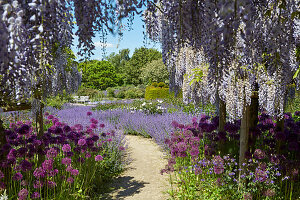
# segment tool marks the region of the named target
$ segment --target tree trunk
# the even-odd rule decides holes
[[[249,108],[249,113],[250,111],[249,118],[249,129],[251,130],[255,130],[256,127],[258,122],[258,112],[259,106],[258,97],[256,93],[255,94],[251,96],[251,104]],[[250,134],[249,138],[250,136],[251,144],[253,144],[254,145],[256,141],[256,137],[252,134]],[[250,147],[253,147],[249,145],[251,151],[252,151],[253,153],[254,149]]]
[[[218,128],[219,132],[226,130],[224,129],[226,122],[226,105],[224,101],[220,99],[219,100],[219,126]]]
[[[250,106],[248,106],[244,105],[243,112],[243,116],[241,122],[240,139],[240,144],[239,161],[239,165],[241,169],[242,167],[242,165],[245,161],[245,154],[248,149],[249,132],[250,122],[251,117],[250,114]]]

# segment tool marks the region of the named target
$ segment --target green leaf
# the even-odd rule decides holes
[[[296,72],[293,77],[294,80],[298,75],[300,71],[300,65],[298,69]]]

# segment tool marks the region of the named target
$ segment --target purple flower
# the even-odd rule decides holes
[[[79,139],[78,144],[80,146],[84,146],[86,144],[86,140],[84,139]]]
[[[103,160],[103,157],[101,155],[98,155],[95,157],[95,161],[99,161]]]
[[[18,194],[19,200],[26,200],[28,195],[28,190],[27,189],[24,189],[20,190]]]
[[[50,188],[54,188],[56,185],[57,184],[53,181],[48,180],[50,181],[47,182],[47,186]]]
[[[71,175],[76,176],[80,173],[79,172],[77,169],[72,169],[71,171]]]
[[[11,178],[16,181],[20,181],[23,177],[24,176],[20,173],[17,173]]]
[[[0,179],[4,178],[4,174],[0,169]]]
[[[68,144],[64,144],[62,148],[62,151],[65,152],[70,152],[71,150],[71,146]]]
[[[27,124],[23,124],[17,131],[20,135],[25,135],[29,133],[30,129],[30,128]]]
[[[42,164],[42,168],[47,171],[48,171],[52,170],[53,166],[53,160],[51,159],[49,160],[45,160]]]
[[[33,187],[36,189],[38,189],[42,187],[43,185],[43,184],[40,180],[36,180],[35,182],[34,180]]]
[[[63,132],[66,133],[70,132],[71,130],[70,126],[67,125],[63,127]]]
[[[199,149],[196,147],[192,147],[190,151],[189,151],[191,155],[191,156],[196,157],[199,155]]]
[[[49,159],[55,158],[58,154],[57,150],[53,148],[50,148],[47,152],[46,157]]]
[[[26,160],[22,160],[20,164],[21,168],[22,171],[27,172],[25,171],[30,171],[32,168],[32,163],[31,163]]]
[[[45,172],[42,167],[38,167],[40,168],[36,168],[33,173],[33,174],[37,179],[42,178],[45,176]]]
[[[40,198],[40,193],[38,192],[33,192],[31,196],[32,199],[36,199]]]
[[[62,164],[67,165],[71,165],[71,163],[72,159],[67,157],[66,158],[62,158]]]
[[[119,150],[122,151],[126,150],[125,149],[125,147],[121,146],[119,146]]]
[[[265,153],[260,149],[256,149],[254,153],[254,156],[258,159],[264,159],[265,157]]]
[[[55,117],[53,115],[49,115],[47,118],[49,120],[51,120]]]
[[[105,124],[100,124],[99,126],[100,128],[104,128],[105,126]]]
[[[91,130],[92,129],[96,129],[97,127],[97,125],[93,123],[90,125]]]
[[[74,182],[74,178],[72,177],[68,177],[67,180],[68,183],[72,184]]]
[[[58,169],[54,169],[54,170],[48,172],[48,176],[53,177],[58,174],[59,170],[58,172]]]
[[[87,116],[91,116],[92,114],[92,112],[88,111],[87,114]]]

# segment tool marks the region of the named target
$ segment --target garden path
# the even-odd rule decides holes
[[[151,139],[144,138],[140,136],[127,135],[126,138],[128,142],[128,149],[129,157],[131,161],[129,165],[127,170],[119,177],[115,181],[112,185],[114,190],[107,199],[120,200],[164,200],[168,199],[168,194],[164,193],[169,189],[168,182],[168,174],[161,175],[160,170],[166,166],[167,162],[162,151],[160,151],[159,146]]]

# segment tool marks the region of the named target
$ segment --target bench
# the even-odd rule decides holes
[[[89,102],[89,96],[73,96],[74,102],[77,103],[85,103]]]

